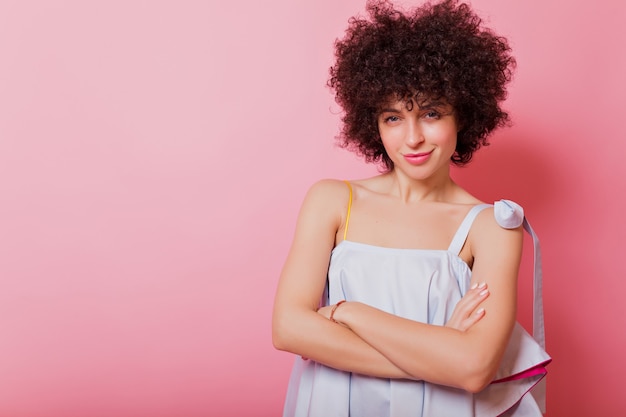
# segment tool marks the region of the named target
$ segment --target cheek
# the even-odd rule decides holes
[[[455,131],[454,134],[449,137],[447,148],[448,150],[447,154],[448,154],[450,158],[453,156],[456,151],[457,143],[457,136]]]
[[[445,145],[442,146],[445,146],[449,148],[453,151],[456,149],[457,141],[457,135],[455,130],[454,132],[450,134],[444,139],[443,140],[445,144]]]
[[[384,147],[392,146],[402,139],[402,135],[400,129],[396,128],[390,129],[392,128],[379,128],[379,136],[382,142]]]
[[[432,142],[436,142],[441,146],[456,146],[457,136],[456,126],[452,125],[447,126],[436,126],[430,129],[428,136]]]
[[[435,135],[431,137],[431,143],[439,149],[441,153],[444,158],[451,158],[456,150],[457,141],[457,137],[456,130],[447,130],[445,131],[440,131]]]

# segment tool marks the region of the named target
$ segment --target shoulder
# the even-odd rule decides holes
[[[346,181],[334,179],[322,179],[314,183],[309,189],[306,195],[306,201],[324,203],[322,204],[330,205],[343,199],[347,200],[349,197],[350,189]]]
[[[471,244],[473,248],[479,249],[482,247],[495,248],[493,247],[504,245],[508,247],[514,247],[521,246],[523,238],[523,232],[522,225],[524,218],[524,212],[522,207],[516,203],[510,200],[500,200],[495,202],[492,206],[485,209],[477,216],[474,224],[470,232]]]
[[[324,179],[316,182],[308,189],[302,207],[301,212],[304,216],[308,213],[320,220],[327,218],[334,218],[340,221],[344,209],[348,204],[350,196],[350,189],[345,181],[333,179]]]
[[[319,180],[311,186],[307,194],[307,198],[320,199],[328,203],[339,202],[343,205],[347,205],[350,198],[357,199],[359,196],[384,193],[384,187],[385,185],[383,175],[363,179],[349,180],[327,179]]]
[[[347,184],[343,181],[326,179],[317,181],[308,189],[299,213],[296,228],[296,241],[301,242],[305,242],[305,246],[315,245],[318,242],[328,242],[331,248],[335,242],[335,235],[343,223],[345,215],[349,202],[349,196],[350,192]]]
[[[352,190],[354,199],[359,199],[360,197],[364,197],[368,198],[374,196],[388,195],[390,188],[394,183],[393,177],[388,173],[383,173],[371,177],[356,179],[347,181],[349,183]],[[346,181],[341,181],[345,184]]]
[[[489,207],[487,207],[479,217],[483,219],[481,221],[494,226],[496,225],[503,229],[510,230],[519,228],[523,225],[524,217],[524,209],[514,201],[502,199],[495,202]]]

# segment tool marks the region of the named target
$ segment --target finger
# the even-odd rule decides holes
[[[328,305],[317,310],[317,313],[323,316],[328,319],[330,314],[330,307],[329,309]]]
[[[489,296],[489,292],[486,283],[475,283],[471,287],[457,304],[454,309],[451,316],[445,326],[464,331],[481,319],[484,314],[484,310],[477,310],[482,302]],[[476,316],[473,315],[474,312],[478,312]]]
[[[463,317],[467,317],[471,315],[476,309],[489,295],[489,291],[486,286],[478,287],[474,288],[467,293],[459,302],[456,308],[458,313]]]
[[[486,284],[481,285],[483,286],[479,286],[474,290],[473,290],[471,295],[469,299],[473,302],[479,303],[483,301],[489,294],[489,289],[488,289]]]
[[[485,316],[485,309],[483,308],[479,308],[476,312],[470,315],[467,319],[463,320],[462,325],[461,325],[459,330],[464,331],[468,330],[470,328],[479,321]]]

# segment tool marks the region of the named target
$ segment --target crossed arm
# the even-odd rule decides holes
[[[474,286],[459,303],[446,326],[429,325],[398,317],[358,302],[346,302],[336,309],[333,317],[339,324],[328,320],[331,307],[317,308],[325,285],[330,256],[345,208],[341,203],[327,203],[347,201],[345,185],[331,181],[324,181],[314,185],[307,195],[299,216],[293,243],[281,275],[275,301],[273,320],[273,340],[276,348],[294,353],[337,369],[379,377],[417,379],[460,388],[473,392],[479,391],[491,381],[498,367],[515,320],[516,282],[522,239],[521,230],[504,230],[497,225],[490,210],[480,214],[475,223],[480,233],[469,237],[474,259],[472,279]],[[478,287],[477,282],[485,283],[484,287]]]

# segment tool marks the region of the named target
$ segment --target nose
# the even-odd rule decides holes
[[[425,140],[423,134],[422,130],[420,127],[418,122],[414,120],[410,120],[407,132],[406,141],[407,145],[414,148],[421,144]]]

